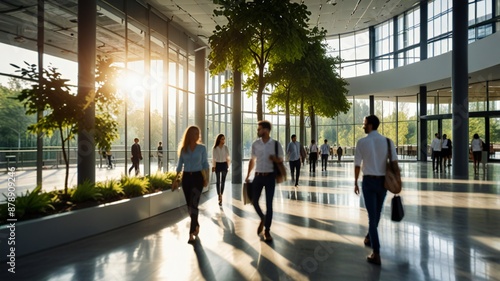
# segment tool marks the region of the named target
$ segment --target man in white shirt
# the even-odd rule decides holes
[[[442,145],[441,140],[438,133],[435,133],[435,137],[431,143],[432,155],[432,161],[433,171],[440,172],[442,172],[442,160],[441,155]]]
[[[287,156],[288,156],[291,173],[291,180],[296,182],[295,183],[295,187],[298,187],[298,183],[299,179],[301,164],[301,154],[300,150],[301,148],[301,144],[295,140],[297,139],[295,134],[294,133],[291,137],[291,141],[292,140],[289,144],[287,148]]]
[[[327,142],[328,142],[326,138],[323,145],[321,145],[320,150],[321,154],[322,166],[322,171],[326,171],[327,169],[328,158],[330,150],[330,147]]]
[[[257,131],[259,139],[255,140],[251,147],[251,158],[249,162],[248,175],[247,173],[246,182],[249,182],[250,174],[255,165],[255,177],[252,184],[253,193],[252,200],[255,209],[261,220],[257,230],[257,235],[261,234],[265,225],[264,239],[267,243],[273,240],[270,234],[270,229],[272,221],[273,211],[273,206],[272,206],[275,189],[275,179],[274,162],[282,162],[284,154],[280,143],[270,137],[271,125],[269,121],[258,121],[258,127]],[[259,205],[259,200],[262,190],[265,187],[266,194],[266,214],[263,213]]]
[[[377,229],[387,191],[384,187],[385,174],[386,168],[386,160],[388,156],[388,149],[391,149],[392,161],[397,161],[397,156],[394,144],[391,140],[387,143],[388,139],[378,133],[377,129],[380,123],[379,119],[375,115],[365,116],[363,128],[367,136],[361,139],[357,142],[355,156],[355,185],[354,192],[359,195],[358,179],[361,169],[361,163],[363,175],[362,188],[365,204],[369,219],[369,232],[364,241],[365,245],[371,246],[373,250],[372,254],[367,257],[367,261],[377,265],[381,265],[379,236]]]
[[[315,173],[316,165],[316,164],[318,157],[319,151],[317,146],[315,140],[311,140],[311,144],[309,147],[309,164],[310,170],[309,172]]]

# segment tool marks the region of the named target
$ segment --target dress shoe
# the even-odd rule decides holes
[[[264,226],[264,219],[262,218],[259,225],[257,230],[257,234],[260,235],[262,233]]]
[[[367,262],[377,265],[381,265],[381,260],[380,255],[376,253],[372,253],[371,255],[367,256]]]
[[[273,240],[272,236],[271,236],[269,231],[266,230],[264,234],[264,241],[269,242],[271,242]]]
[[[218,202],[219,206],[222,206],[222,195],[219,195],[218,198]]]
[[[197,237],[192,234],[189,235],[188,243],[190,243],[190,244],[195,242],[196,238]]]

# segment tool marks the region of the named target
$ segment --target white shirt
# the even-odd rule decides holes
[[[328,155],[330,150],[330,146],[327,144],[323,144],[322,146],[321,144],[320,151],[321,149],[321,154],[326,154]]]
[[[471,143],[472,151],[482,151],[482,141],[479,137],[478,139],[473,139]]]
[[[433,151],[441,151],[441,140],[439,138],[435,138],[432,140],[431,147]]]
[[[291,141],[293,142],[290,142],[287,149],[287,153],[289,158],[289,161],[295,161],[300,160],[300,143],[296,141],[295,142]]]
[[[357,141],[355,156],[355,166],[361,166],[364,175],[380,176],[384,176],[386,171],[386,160],[388,156],[388,150],[386,138],[374,130],[365,137]],[[397,161],[397,156],[395,146],[391,139],[390,144],[393,161]]]
[[[213,148],[212,159],[212,163],[214,168],[215,166],[216,161],[217,162],[221,163],[222,162],[228,162],[229,165],[230,154],[229,156],[229,151],[226,145],[223,145],[222,149],[220,146],[218,146]]]
[[[282,147],[280,143],[276,141],[270,138],[265,144],[260,137],[252,143],[251,150],[251,157],[256,160],[255,171],[259,173],[272,173],[274,170],[273,162],[270,158],[271,155],[275,155],[275,143],[278,143],[278,157],[282,159],[284,155]]]
[[[448,147],[448,139],[444,139],[442,142],[442,149],[447,149]]]
[[[318,148],[316,144],[311,144],[310,147],[309,152],[312,153],[316,153],[318,152]]]

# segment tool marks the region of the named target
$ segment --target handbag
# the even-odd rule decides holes
[[[252,197],[253,193],[252,184],[251,182],[245,182],[243,185],[242,192],[242,196],[243,202],[246,206],[246,204],[251,204],[252,202]]]
[[[286,170],[284,165],[282,161],[280,162],[273,161],[274,170],[275,174],[276,183],[281,183],[285,181],[286,179]],[[279,142],[275,141],[275,155],[277,158],[278,154],[278,143]]]
[[[398,195],[394,195],[394,196],[391,201],[391,220],[394,221],[398,222],[402,220],[404,216],[404,210],[402,202],[402,198]]]
[[[392,161],[392,151],[390,146],[390,142],[388,138],[386,138],[388,147],[388,153],[386,165],[386,171],[385,176],[384,187],[389,191],[395,194],[397,194],[401,192],[402,186],[401,175],[399,166],[396,161]]]

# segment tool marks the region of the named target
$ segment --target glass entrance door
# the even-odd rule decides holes
[[[489,160],[498,161],[500,161],[500,117],[494,117],[490,118],[489,119],[489,123],[490,127],[489,132],[490,132],[489,137]]]

